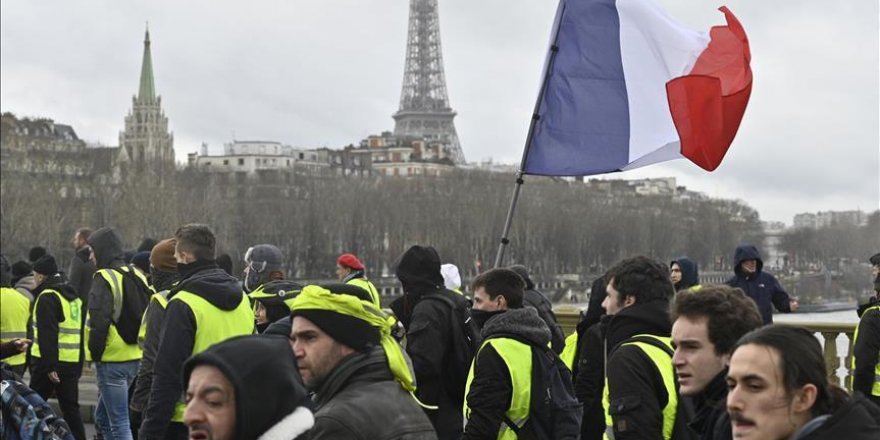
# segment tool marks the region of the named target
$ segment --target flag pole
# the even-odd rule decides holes
[[[547,59],[545,65],[544,73],[530,123],[528,132],[520,165],[517,171],[515,184],[511,201],[503,229],[493,268],[499,268],[503,261],[505,249],[509,242],[508,236],[521,189],[524,182],[525,169],[526,163],[535,125],[540,120],[539,110],[547,85],[549,78],[549,73],[558,52],[557,42],[560,22],[565,9],[564,0],[561,0],[559,5],[551,33],[552,35],[552,41]]]

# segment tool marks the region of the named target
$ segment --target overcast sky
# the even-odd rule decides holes
[[[73,126],[82,139],[115,146],[138,85],[145,22],[149,20],[156,87],[173,133],[179,161],[205,141],[217,150],[232,138],[274,140],[301,147],[341,147],[393,127],[391,116],[398,108],[406,44],[408,0],[149,1],[2,1],[0,7],[0,107],[19,115],[48,117]],[[875,210],[880,204],[880,120],[877,0],[773,0],[732,0],[725,3],[699,0],[657,0],[673,15],[691,28],[705,30],[724,21],[716,7],[726,3],[743,24],[751,43],[754,84],[751,100],[737,137],[720,168],[710,174],[683,160],[605,176],[610,178],[677,177],[679,184],[714,196],[741,199],[758,209],[763,219],[791,223],[794,213],[852,209]],[[550,29],[557,4],[556,0],[440,0],[441,33],[448,91],[464,153],[471,162],[491,158],[497,162],[518,163],[535,100]]]

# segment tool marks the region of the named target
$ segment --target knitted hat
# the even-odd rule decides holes
[[[176,238],[170,238],[161,241],[155,245],[150,253],[149,258],[150,265],[151,265],[159,271],[177,273],[177,262],[174,256],[177,241]]]
[[[30,249],[28,255],[28,260],[33,263],[43,256],[47,254],[47,252],[45,248],[41,246],[35,246]]]
[[[50,255],[44,255],[34,262],[33,271],[42,275],[50,276],[58,273],[58,268],[54,257]]]
[[[341,266],[350,268],[356,270],[364,270],[364,266],[360,260],[354,255],[350,253],[346,253],[339,256],[337,260],[337,264]]]
[[[131,263],[140,269],[145,273],[150,274],[150,252],[146,251],[142,251],[135,254],[132,258]]]
[[[11,269],[13,281],[14,284],[16,280],[26,276],[32,272],[32,265],[26,261],[20,260],[12,264]]]
[[[380,332],[368,322],[362,319],[331,310],[321,309],[294,309],[290,317],[300,316],[309,320],[335,340],[357,351],[364,351],[368,348],[379,344]],[[355,296],[362,301],[371,302],[371,298],[368,292],[357,286],[345,284],[327,284],[320,287],[334,294]]]

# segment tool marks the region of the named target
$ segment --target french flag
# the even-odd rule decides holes
[[[524,153],[522,171],[526,174],[560,176],[582,176],[627,170],[673,159],[686,158],[707,171],[716,170],[730,146],[741,122],[751,92],[752,78],[748,40],[739,20],[725,7],[720,8],[728,24],[713,27],[709,32],[694,31],[683,26],[650,0],[559,0],[541,87]]]

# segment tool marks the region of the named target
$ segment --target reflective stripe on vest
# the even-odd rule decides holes
[[[124,291],[123,290],[123,274],[115,269],[100,269],[95,273],[100,275],[109,284],[113,301],[113,308],[112,317],[108,331],[105,348],[101,360],[103,362],[122,362],[136,360],[142,358],[142,350],[138,344],[128,344],[122,339],[117,330],[114,322],[118,321],[121,316]],[[146,280],[137,270],[132,273],[143,281],[145,285],[149,285]],[[128,266],[124,266],[117,269],[124,272],[132,271]]]
[[[488,344],[492,346],[504,362],[508,369],[511,377],[512,393],[511,404],[504,414],[519,427],[524,426],[530,411],[532,364],[532,348],[527,344],[508,338],[491,338],[485,340],[480,350]],[[470,409],[467,402],[467,398],[474,373],[474,365],[479,355],[479,351],[470,368],[465,387],[464,418],[466,423],[470,415]],[[512,440],[517,438],[517,434],[502,421],[499,429],[498,440]]]
[[[154,301],[164,310],[167,306],[168,301],[166,296],[169,292],[168,290],[164,290],[164,291],[156,293],[152,295],[150,301],[150,305],[148,305],[148,310],[151,306]],[[140,327],[139,326],[138,341],[139,345],[143,348],[143,343],[145,339],[147,328],[147,313],[144,313]]]
[[[667,440],[671,439],[674,427],[678,400],[678,394],[675,386],[674,369],[671,356],[667,352],[660,348],[645,342],[626,342],[621,345],[634,345],[643,351],[650,359],[661,376],[667,396],[667,402],[662,412],[663,417],[662,438]],[[605,439],[615,439],[613,419],[610,413],[610,392],[606,373],[602,404],[604,410],[606,426]],[[643,334],[632,337],[648,337],[658,340],[672,350],[671,337],[660,337],[653,335]]]
[[[377,307],[381,308],[380,299],[379,295],[376,288],[371,282],[364,278],[353,278],[345,283],[357,286],[365,290],[369,293],[373,303]]]
[[[198,354],[215,344],[236,336],[254,334],[254,316],[251,310],[248,298],[243,293],[240,303],[236,309],[229,311],[221,310],[200,296],[186,291],[178,291],[169,302],[180,301],[184,303],[190,308],[195,319],[196,327],[192,355]],[[185,406],[184,402],[178,402],[175,407],[175,411],[172,420],[176,422],[182,422]]]
[[[875,373],[873,385],[871,391],[871,395],[880,397],[880,353],[878,353],[877,362],[875,366],[874,373]],[[855,347],[859,334],[859,332],[861,321],[855,330],[852,343],[852,347]],[[880,305],[870,307],[863,312],[863,316],[872,311],[876,311],[880,312]],[[854,373],[856,366],[856,359],[853,355],[851,362],[851,372]],[[850,376],[850,380],[849,387],[851,391],[853,387],[852,376]]]
[[[565,344],[560,356],[561,359],[569,369],[572,372],[578,347],[578,335],[577,331],[575,331],[565,339]]]
[[[78,298],[71,301],[66,299],[57,291],[50,289],[45,289],[36,299],[32,316],[33,338],[33,343],[30,354],[35,357],[41,357],[38,332],[37,305],[44,296],[53,294],[58,297],[62,310],[63,321],[59,322],[57,341],[58,351],[58,361],[62,362],[77,363],[80,359],[80,352],[82,341],[82,301]]]
[[[0,342],[8,342],[12,340],[27,338],[27,326],[29,314],[30,300],[15,289],[10,287],[2,287],[0,290]],[[12,366],[24,365],[26,361],[26,353],[21,353],[2,360]]]

